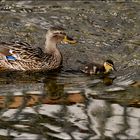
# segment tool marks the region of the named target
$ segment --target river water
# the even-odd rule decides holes
[[[126,2],[122,0],[114,2],[110,1],[103,2],[81,1],[31,1],[8,1],[2,0],[0,3],[0,41],[25,41],[35,46],[44,46],[46,30],[51,26],[58,25],[64,27],[68,33],[79,42],[75,45],[61,45],[59,46],[63,56],[63,67],[61,71],[48,73],[44,72],[0,72],[0,139],[9,140],[20,140],[24,139],[43,140],[73,139],[77,140],[110,139],[140,139],[140,52],[140,1],[133,1]],[[102,63],[107,59],[113,59],[117,71],[108,76],[102,77],[85,75],[78,70],[85,62],[95,62]]]

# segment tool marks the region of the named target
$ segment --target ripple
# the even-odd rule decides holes
[[[111,87],[113,88],[109,88],[104,91],[110,92],[123,91],[127,90],[126,89],[122,87]]]

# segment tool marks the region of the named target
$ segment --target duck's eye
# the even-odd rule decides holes
[[[59,33],[62,35],[66,35],[66,33],[62,32]]]
[[[66,33],[62,32],[58,32],[54,33],[54,35],[66,35]]]

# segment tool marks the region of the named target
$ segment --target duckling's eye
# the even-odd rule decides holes
[[[113,67],[113,65],[108,63],[106,64],[110,66]]]

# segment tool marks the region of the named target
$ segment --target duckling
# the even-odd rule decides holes
[[[106,60],[103,65],[95,63],[90,63],[84,66],[84,68],[81,68],[81,71],[87,74],[93,75],[94,74],[106,74],[112,71],[112,70],[116,70],[114,66],[114,64],[112,60]]]
[[[58,48],[57,45],[61,43],[64,43],[75,44],[76,42],[77,41],[67,36],[63,28],[59,27],[52,27],[47,31],[45,44],[42,50],[40,47],[36,48],[25,42],[9,42],[11,43],[0,42],[0,69],[9,70],[29,71],[34,70],[51,70],[59,68],[62,63],[62,57],[61,53]]]

